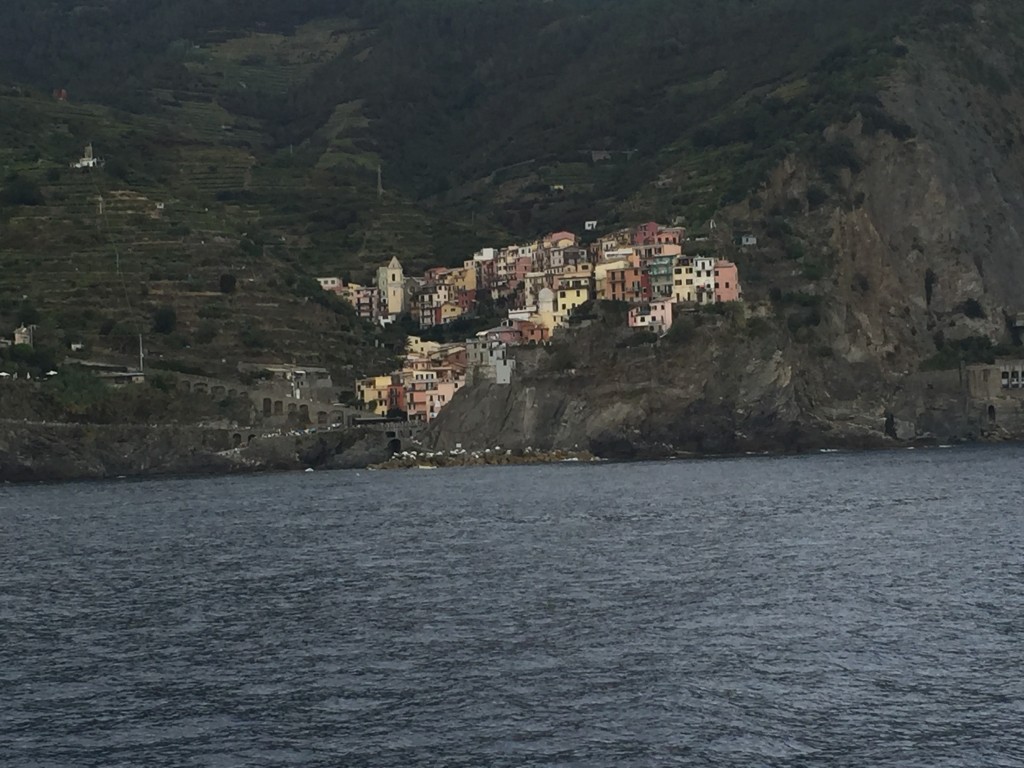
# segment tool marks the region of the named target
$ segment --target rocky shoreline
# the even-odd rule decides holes
[[[469,451],[462,449],[454,449],[450,451],[406,451],[394,455],[389,460],[371,465],[367,468],[380,470],[399,469],[488,466],[505,466],[571,462],[597,462],[605,460],[586,450],[563,450],[541,451],[528,448],[516,451],[499,447],[476,451]]]
[[[151,477],[221,476],[282,471],[349,469],[395,470],[399,469],[510,466],[566,463],[587,464],[608,461],[647,461],[813,454],[823,452],[932,447],[944,443],[978,443],[1003,442],[1013,439],[1005,435],[991,435],[987,439],[897,440],[842,439],[838,434],[828,441],[805,441],[789,450],[770,439],[745,441],[742,446],[729,445],[723,450],[688,450],[679,446],[596,442],[585,448],[513,448],[498,446],[474,450],[459,448],[444,449],[416,444],[392,455],[380,435],[361,430],[339,429],[262,436],[245,446],[231,447],[234,430],[177,425],[141,426],[55,425],[7,426],[0,434],[0,483],[25,483]]]

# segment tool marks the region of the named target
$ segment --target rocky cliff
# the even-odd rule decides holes
[[[971,395],[966,383],[965,365],[1003,355],[1020,356],[1020,336],[1013,323],[1024,304],[1024,147],[1020,144],[1024,97],[998,78],[1010,63],[998,54],[1008,47],[980,4],[951,56],[950,42],[908,42],[908,53],[889,79],[877,106],[858,110],[825,132],[826,146],[841,147],[854,156],[839,173],[825,173],[808,156],[794,155],[779,164],[760,191],[717,217],[762,236],[758,251],[737,254],[729,242],[718,245],[742,264],[748,302],[744,311],[683,317],[684,328],[653,344],[632,346],[623,324],[605,313],[589,328],[562,332],[550,350],[521,352],[519,376],[511,386],[479,385],[460,392],[430,430],[432,446],[571,448],[576,445],[606,456],[640,456],[690,452],[711,453],[882,445],[895,441],[1024,437],[1021,402],[1009,394],[1000,401],[998,419],[984,417],[987,405]]]

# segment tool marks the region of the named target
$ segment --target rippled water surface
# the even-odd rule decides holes
[[[14,766],[657,766],[1024,766],[1024,531],[1020,447],[647,464],[316,474],[0,488],[0,764]]]

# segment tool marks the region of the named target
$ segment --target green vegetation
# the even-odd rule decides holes
[[[921,370],[930,371],[954,369],[963,364],[985,363],[990,364],[994,362],[996,357],[1009,355],[1012,351],[994,343],[990,338],[978,336],[971,336],[955,341],[945,339],[942,333],[937,333],[935,339],[936,353],[921,364]]]
[[[0,335],[23,322],[46,327],[54,359],[72,337],[100,357],[134,358],[142,329],[148,355],[224,374],[239,360],[295,359],[328,365],[340,382],[385,368],[404,338],[402,327],[380,330],[360,320],[345,302],[318,289],[313,277],[330,274],[366,283],[376,266],[396,254],[412,275],[429,266],[459,263],[477,248],[599,219],[602,228],[649,218],[699,225],[726,203],[743,201],[787,155],[801,155],[812,170],[805,200],[765,212],[765,236],[782,244],[804,283],[825,278],[831,266],[792,225],[799,216],[830,203],[840,179],[864,163],[848,134],[859,116],[864,132],[908,139],[913,133],[885,111],[877,90],[908,50],[893,39],[968,21],[953,0],[818,2],[814,0],[636,0],[493,0],[330,0],[145,3],[56,1],[15,4],[0,29]],[[773,298],[806,328],[819,315],[788,282]],[[1007,75],[982,59],[963,58],[966,75],[1000,92]],[[503,313],[495,306],[475,320],[434,333],[439,338],[480,328]],[[88,143],[105,164],[90,171],[69,168]],[[743,263],[744,275],[764,274],[769,266]]]
[[[177,327],[177,314],[173,307],[165,306],[157,309],[153,316],[152,328],[154,332],[166,335],[175,331]]]

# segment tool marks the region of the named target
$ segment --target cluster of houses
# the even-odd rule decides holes
[[[515,361],[508,349],[516,343],[510,339],[515,332],[514,325],[503,324],[464,342],[442,344],[423,340],[415,336],[409,336],[402,368],[389,374],[361,379],[356,382],[357,405],[363,410],[383,418],[401,418],[416,422],[429,422],[449,403],[461,388],[476,381],[491,381],[498,384],[510,384],[515,366]]]
[[[441,345],[412,339],[401,371],[358,381],[355,389],[361,407],[382,417],[401,414],[414,421],[430,421],[468,381],[480,378],[509,384],[516,363],[508,348],[523,344],[546,342],[558,327],[565,326],[576,309],[594,299],[629,303],[628,325],[664,334],[672,325],[675,305],[694,306],[742,300],[738,269],[734,263],[707,255],[685,254],[686,229],[652,222],[599,237],[585,247],[571,231],[556,232],[529,244],[481,249],[460,267],[428,269],[422,277],[407,277],[397,257],[378,269],[376,284],[367,286],[344,282],[340,277],[318,277],[321,287],[348,299],[360,317],[386,325],[407,313],[423,328],[447,324],[461,317],[475,315],[482,300],[507,307],[507,319],[464,343]]]
[[[481,249],[460,267],[428,269],[422,277],[407,277],[397,257],[378,269],[375,285],[346,284],[341,277],[317,277],[322,288],[348,299],[360,317],[385,324],[407,313],[423,328],[447,324],[458,318],[473,315],[481,301],[499,302],[509,308],[508,317],[522,326],[523,340],[544,341],[556,328],[566,324],[574,309],[595,298],[634,304],[630,325],[666,328],[672,323],[664,308],[676,304],[698,305],[741,300],[742,294],[736,264],[709,255],[684,255],[686,235],[683,227],[666,227],[651,221],[632,229],[619,230],[595,240],[583,247],[573,233],[562,231],[525,245]]]

